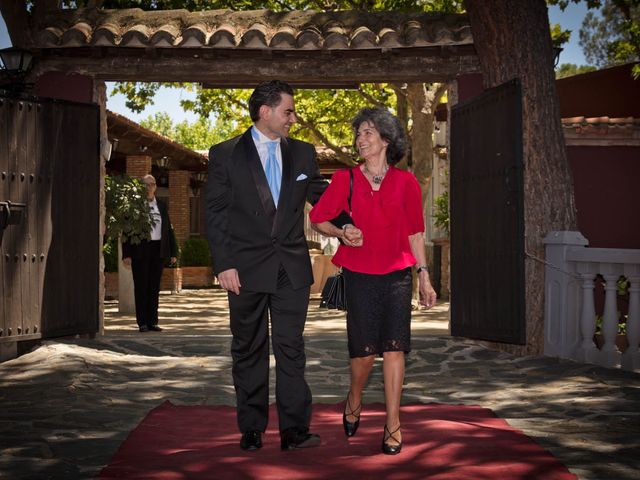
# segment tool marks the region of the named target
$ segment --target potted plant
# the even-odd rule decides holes
[[[182,283],[184,287],[199,288],[213,286],[214,280],[211,264],[211,257],[208,242],[203,237],[193,237],[186,240],[183,245],[180,253],[179,264],[182,271]]]

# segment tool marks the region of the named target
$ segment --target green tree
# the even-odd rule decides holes
[[[578,66],[578,65],[568,63],[564,63],[559,66],[556,70],[556,79],[558,79],[580,74],[589,72],[597,69],[595,66],[585,65]]]
[[[175,127],[171,118],[167,112],[159,112],[154,115],[148,117],[140,121],[139,124],[145,128],[146,128],[175,141]]]
[[[580,32],[580,44],[588,61],[599,67],[603,67],[636,61],[640,60],[640,0],[547,0],[547,4],[558,5],[563,11],[570,2],[577,3],[585,1],[590,10],[585,17]],[[633,71],[634,78],[640,77],[640,65],[635,65]],[[597,9],[601,9],[599,17],[593,12]]]
[[[639,46],[640,6],[639,2],[615,2],[608,0],[603,3],[600,17],[590,10],[585,17],[580,32],[580,44],[588,61],[600,67],[631,62],[639,59],[640,50]],[[626,4],[627,8],[620,8],[620,4]]]
[[[159,112],[140,121],[140,125],[164,136],[184,146],[193,150],[206,150],[212,145],[232,136],[235,130],[233,126],[223,121],[219,116],[214,124],[206,117],[200,117],[193,122],[184,121],[176,124],[175,125],[167,112]]]

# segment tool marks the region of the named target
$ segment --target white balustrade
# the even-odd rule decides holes
[[[640,369],[640,249],[587,248],[588,242],[579,232],[552,232],[545,238],[546,250],[545,297],[545,355],[563,357],[610,367],[621,367],[630,370]],[[628,349],[622,354],[616,345],[618,330],[617,282],[622,274],[629,280],[629,306],[626,324]],[[601,333],[603,340],[602,348],[598,349],[593,342],[596,326],[596,316],[594,300],[594,280],[599,273],[605,280],[605,299]]]

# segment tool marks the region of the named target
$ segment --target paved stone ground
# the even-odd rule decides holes
[[[161,296],[161,322],[165,332],[139,334],[132,316],[117,314],[117,304],[108,302],[105,336],[94,339],[73,338],[49,341],[28,354],[0,364],[0,479],[92,479],[111,457],[128,434],[151,409],[167,399],[177,404],[235,404],[230,375],[229,336],[225,296],[218,290],[201,290]],[[531,357],[519,358],[485,348],[476,342],[450,337],[447,330],[447,304],[438,304],[434,310],[415,312],[413,323],[413,352],[407,357],[407,373],[403,401],[476,404],[487,407],[551,451],[582,479],[625,480],[640,479],[640,374],[545,358]],[[314,298],[307,327],[308,377],[316,402],[337,403],[344,399],[349,377],[343,313],[320,311]],[[364,397],[366,402],[382,401],[382,374],[377,364]]]

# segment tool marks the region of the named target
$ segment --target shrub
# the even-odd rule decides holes
[[[113,238],[108,237],[103,245],[104,264],[104,272],[118,272],[118,247],[117,240]]]
[[[203,237],[194,237],[185,241],[181,250],[180,259],[180,265],[185,267],[190,266],[211,266],[211,258],[208,243]]]
[[[447,190],[441,195],[434,199],[434,213],[433,217],[435,220],[435,226],[444,230],[448,237],[449,233],[449,196]]]

